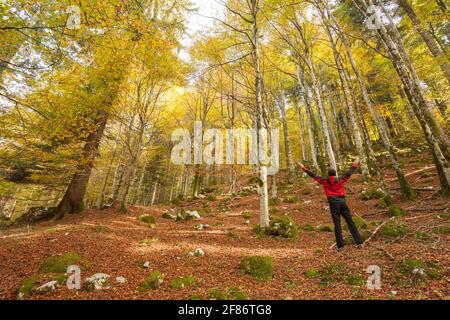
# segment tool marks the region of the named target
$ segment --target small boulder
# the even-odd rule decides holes
[[[194,229],[201,231],[202,230],[210,228],[211,227],[207,224],[199,224],[195,226]]]
[[[426,274],[424,270],[425,269],[419,268],[415,268],[412,272],[413,276],[413,280],[416,282],[425,282],[426,280]]]
[[[190,217],[196,220],[200,220],[201,218],[201,217],[197,211],[186,211],[186,216],[189,217]]]
[[[203,249],[199,248],[198,248],[193,251],[189,252],[189,255],[195,257],[201,257],[205,255],[205,253]]]
[[[106,274],[100,273],[98,273],[86,279],[85,288],[89,291],[106,289],[110,288],[107,285],[107,281],[110,276]]]
[[[150,262],[148,261],[146,261],[143,265],[144,268],[148,269],[150,266]]]
[[[174,209],[169,209],[171,210],[165,210],[162,215],[162,216],[164,219],[175,220],[177,219],[177,215]]]
[[[122,284],[126,282],[127,281],[126,278],[125,278],[121,276],[117,276],[119,277],[115,277],[117,278],[115,279],[117,283]]]

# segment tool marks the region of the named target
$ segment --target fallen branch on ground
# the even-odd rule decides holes
[[[435,190],[434,187],[424,187],[422,188],[411,188],[415,191],[432,192],[436,191]],[[396,190],[401,190],[401,188],[397,187],[393,188],[391,189],[398,191]]]
[[[385,221],[376,228],[372,234],[365,242],[366,244],[370,242],[370,241],[378,232],[386,223],[396,218],[394,217],[391,218]]]
[[[373,244],[368,244],[368,246],[370,246],[381,251],[386,254],[389,258],[390,260],[395,261],[395,257],[385,249],[381,247],[377,246]]]
[[[415,174],[424,172],[430,170],[434,168],[434,166],[429,166],[431,167],[426,167],[412,172],[407,174],[404,176],[405,178],[411,176]],[[387,181],[392,182],[398,180],[398,177],[396,177]]]

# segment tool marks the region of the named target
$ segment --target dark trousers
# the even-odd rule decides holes
[[[331,213],[335,228],[335,233],[337,245],[340,248],[344,246],[344,242],[342,234],[341,220],[341,216],[344,218],[352,235],[354,239],[356,244],[360,244],[364,242],[363,241],[352,218],[351,213],[344,198],[332,197],[334,198],[328,198]]]

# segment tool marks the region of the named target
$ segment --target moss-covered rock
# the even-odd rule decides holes
[[[263,282],[272,280],[273,266],[273,258],[265,256],[254,256],[252,257],[247,257],[243,258],[240,265],[240,269],[244,274],[248,274],[252,276],[255,280]]]
[[[395,238],[399,237],[404,236],[408,233],[408,226],[406,223],[393,221],[389,221],[381,228],[380,232],[380,236],[384,237],[385,238]]]
[[[100,233],[106,233],[110,232],[110,228],[108,226],[102,225],[97,225],[93,227],[92,226],[92,230],[95,232]]]
[[[219,288],[213,288],[209,290],[208,291],[208,298],[211,300],[229,300],[228,297],[227,293]]]
[[[302,190],[302,194],[304,195],[308,195],[312,193],[310,189],[305,188],[305,189]]]
[[[182,277],[178,277],[174,279],[169,283],[169,287],[173,289],[182,289],[187,287],[192,286],[195,284],[195,278],[192,276],[186,276]]]
[[[318,228],[319,231],[324,232],[333,232],[335,228],[330,225],[319,225]]]
[[[273,207],[269,209],[269,214],[273,215],[274,214],[278,213],[279,211],[279,209],[274,207]]]
[[[235,287],[228,289],[228,294],[231,299],[236,300],[248,300],[248,295],[243,291],[239,288]]]
[[[298,202],[298,197],[295,195],[288,195],[287,197],[286,195],[285,202],[290,203],[294,203]]]
[[[450,234],[450,227],[446,226],[438,226],[440,227],[436,227],[432,229],[433,232],[437,234],[441,234],[446,235]]]
[[[163,283],[164,282],[164,278],[163,274],[159,271],[154,271],[139,285],[138,290],[141,292],[158,289]]]
[[[385,195],[385,193],[380,189],[378,189],[374,187],[367,187],[369,188],[364,188],[361,193],[361,199],[365,201],[371,200],[374,199],[379,199],[384,197]]]
[[[155,217],[153,216],[148,214],[144,214],[137,217],[137,220],[147,223],[149,225],[155,225]]]
[[[382,208],[386,208],[394,204],[390,196],[385,196],[379,199],[378,207]]]
[[[242,214],[243,218],[245,219],[249,219],[253,217],[253,214],[251,212],[247,211],[243,211]]]
[[[354,286],[360,286],[364,285],[364,279],[361,275],[350,273],[349,273],[346,280],[347,284]]]
[[[297,239],[299,235],[299,232],[297,227],[289,216],[271,216],[269,227],[265,231],[267,235],[274,236]]]
[[[18,299],[24,299],[28,297],[32,294],[32,291],[36,285],[40,278],[39,275],[34,275],[28,278],[27,278],[22,282],[21,286],[18,291]]]
[[[369,224],[366,220],[359,216],[355,216],[354,215],[353,220],[356,226],[359,230],[365,230],[369,228]],[[342,226],[343,230],[349,231],[348,230],[348,225],[344,222]]]
[[[393,205],[395,204],[388,206],[388,210],[389,216],[394,217],[402,217],[406,215],[406,212],[401,208],[397,205]]]
[[[314,268],[311,268],[305,272],[305,276],[310,279],[314,279],[319,277],[320,275],[319,271],[318,270]]]
[[[81,267],[87,267],[88,263],[87,260],[75,253],[67,252],[62,255],[58,256],[51,256],[46,258],[41,264],[39,269],[39,273],[66,273],[68,266],[73,265],[78,265]]]
[[[306,225],[301,226],[301,230],[308,231],[315,231],[315,227],[314,226],[310,224],[306,224]]]
[[[248,300],[248,297],[246,293],[239,288],[235,287],[231,288],[227,289],[229,290],[225,290],[218,288],[213,288],[209,290],[208,291],[208,298],[212,300]]]

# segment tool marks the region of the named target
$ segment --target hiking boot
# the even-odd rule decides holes
[[[344,249],[344,247],[338,247],[335,249],[339,252],[343,251]]]
[[[357,244],[356,247],[358,249],[364,249],[364,243],[359,243],[361,244]]]

